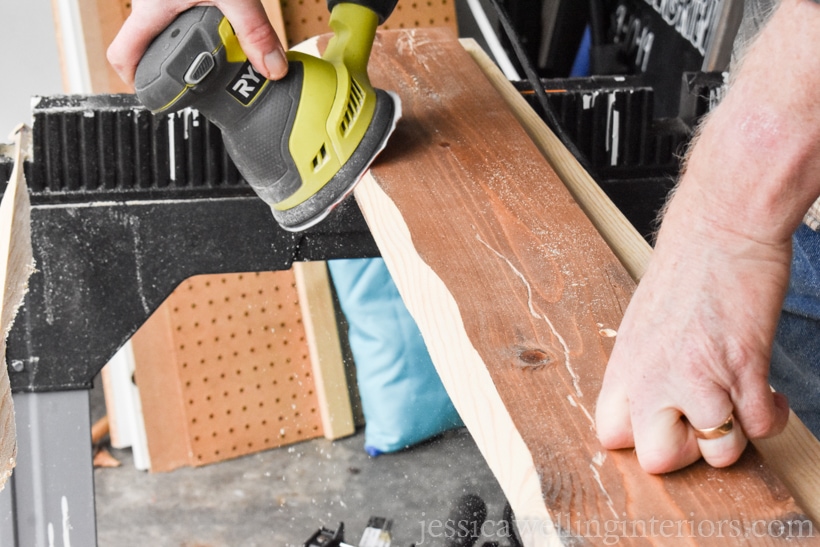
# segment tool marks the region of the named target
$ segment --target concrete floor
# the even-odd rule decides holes
[[[168,473],[154,474],[135,470],[130,450],[112,450],[112,454],[124,464],[120,467],[95,469],[95,485],[99,546],[104,547],[143,547],[301,546],[321,525],[335,530],[340,521],[345,523],[345,541],[356,546],[370,516],[393,518],[393,546],[409,547],[414,541],[422,545],[443,545],[443,541],[422,537],[422,528],[437,519],[446,520],[454,501],[465,492],[480,495],[488,505],[488,520],[500,520],[506,499],[468,432],[462,428],[401,453],[371,458],[363,451],[364,432],[336,442],[319,439],[198,468],[183,468]],[[102,396],[97,388],[92,393],[92,417],[104,412]]]

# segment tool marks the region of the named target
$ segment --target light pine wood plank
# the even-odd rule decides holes
[[[306,335],[323,427],[324,436],[329,439],[337,439],[355,433],[355,426],[336,319],[326,262],[299,262],[292,264]]]
[[[26,151],[29,147],[30,135],[28,128],[21,126],[16,130],[14,168],[0,205],[0,286],[2,293],[0,300],[0,353],[3,357],[0,367],[0,490],[4,487],[14,468],[17,450],[15,420],[6,359],[6,341],[14,320],[27,288],[28,279],[34,268],[31,244],[30,217],[30,204],[23,171],[23,163]]]
[[[405,115],[388,147],[356,195],[402,295],[420,327],[447,388],[482,449],[498,477],[519,518],[537,530],[528,545],[555,543],[559,534],[583,536],[591,543],[604,543],[604,537],[590,537],[589,525],[622,522],[631,527],[666,521],[682,528],[684,545],[725,545],[727,536],[685,535],[699,524],[735,523],[742,534],[757,522],[792,521],[804,512],[752,448],[733,468],[717,471],[702,463],[663,477],[643,473],[632,451],[605,451],[596,440],[592,412],[613,340],[606,329],[616,329],[635,284],[520,125],[508,106],[458,42],[436,31],[382,32],[370,64],[374,84],[401,94]],[[622,537],[621,543],[668,545],[669,539],[657,531],[650,537]],[[502,455],[502,447],[516,441],[503,414],[507,413],[523,444]],[[775,538],[747,537],[751,544],[775,544]],[[396,244],[396,233],[406,233]]]
[[[619,211],[590,176],[548,127],[543,122],[475,42],[471,40],[462,40],[462,45],[484,72],[498,93],[504,97],[519,122],[559,176],[588,217],[636,282],[641,278],[647,267],[652,250],[646,241]],[[786,431],[774,438],[752,441],[768,464],[788,487],[793,496],[815,522],[820,521],[820,468],[816,465],[820,460],[820,443],[792,411]]]

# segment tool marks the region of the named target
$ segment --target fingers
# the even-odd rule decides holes
[[[248,59],[255,68],[269,79],[276,80],[284,77],[287,72],[288,66],[283,47],[279,38],[272,27],[262,5],[259,1],[246,0],[241,2],[234,0],[216,3],[233,27],[239,39],[240,44]]]
[[[607,370],[596,410],[596,421],[599,438],[603,446],[609,449],[619,449],[634,446],[640,464],[648,472],[656,474],[670,472],[683,468],[702,458],[713,467],[726,467],[736,462],[745,450],[749,439],[777,434],[785,428],[789,415],[788,402],[783,395],[771,392],[766,382],[750,383],[745,391],[732,398],[728,392],[717,386],[699,393],[682,404],[670,402],[669,406],[659,406],[660,399],[647,403],[636,396],[637,402],[631,402],[622,377],[623,368],[610,366]],[[726,423],[729,418],[731,427],[713,431]],[[743,424],[749,424],[754,433],[747,433]]]
[[[735,402],[735,414],[742,425],[745,433],[751,439],[763,438],[775,435],[783,430],[788,422],[789,414],[788,401],[784,395],[772,392],[765,377],[757,378],[747,378],[746,383],[747,387],[732,398]]]
[[[611,450],[632,447],[634,443],[628,394],[625,380],[622,376],[623,367],[608,366],[605,372],[602,388],[596,406],[596,427],[598,437],[604,447]]]
[[[232,24],[243,50],[256,70],[270,79],[279,79],[285,76],[288,66],[283,47],[279,38],[269,22],[260,0],[226,0],[211,2],[204,2],[195,0],[159,1],[134,2],[132,12],[115,38],[107,51],[107,58],[118,75],[129,85],[133,85],[137,65],[153,39],[175,19],[178,14],[197,4],[215,4]]]
[[[635,432],[635,444],[637,456],[640,464],[647,472],[655,474],[670,472],[687,466],[700,459],[701,455],[698,445],[691,430],[676,409],[669,408],[649,413],[633,412],[633,425]]]
[[[139,8],[140,4],[135,3],[134,9],[107,50],[107,57],[109,62],[123,81],[133,87],[136,68],[145,51],[156,36],[173,21],[178,13],[168,9]]]
[[[686,409],[686,419],[683,423],[688,423],[692,435],[695,439],[700,453],[706,462],[715,467],[725,467],[734,463],[742,454],[748,442],[737,415],[737,411],[728,393],[718,388],[709,391],[700,399]]]

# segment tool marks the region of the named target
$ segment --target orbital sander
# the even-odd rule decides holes
[[[152,42],[137,67],[134,86],[139,100],[154,113],[173,112],[193,106],[221,130],[226,148],[244,179],[271,208],[276,222],[288,231],[302,231],[322,221],[352,190],[386,142],[400,116],[400,102],[396,94],[373,88],[369,80],[367,66],[377,26],[391,13],[396,1],[362,0],[358,3],[331,2],[330,27],[334,34],[321,58],[294,51],[287,52],[289,71],[283,79],[271,82],[257,72],[248,60],[230,23],[215,6],[198,6],[183,12]]]

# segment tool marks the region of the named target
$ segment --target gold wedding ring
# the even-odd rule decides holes
[[[695,437],[699,439],[711,440],[720,438],[728,434],[733,430],[734,424],[734,418],[731,413],[728,418],[721,425],[711,428],[699,429],[693,427]]]

